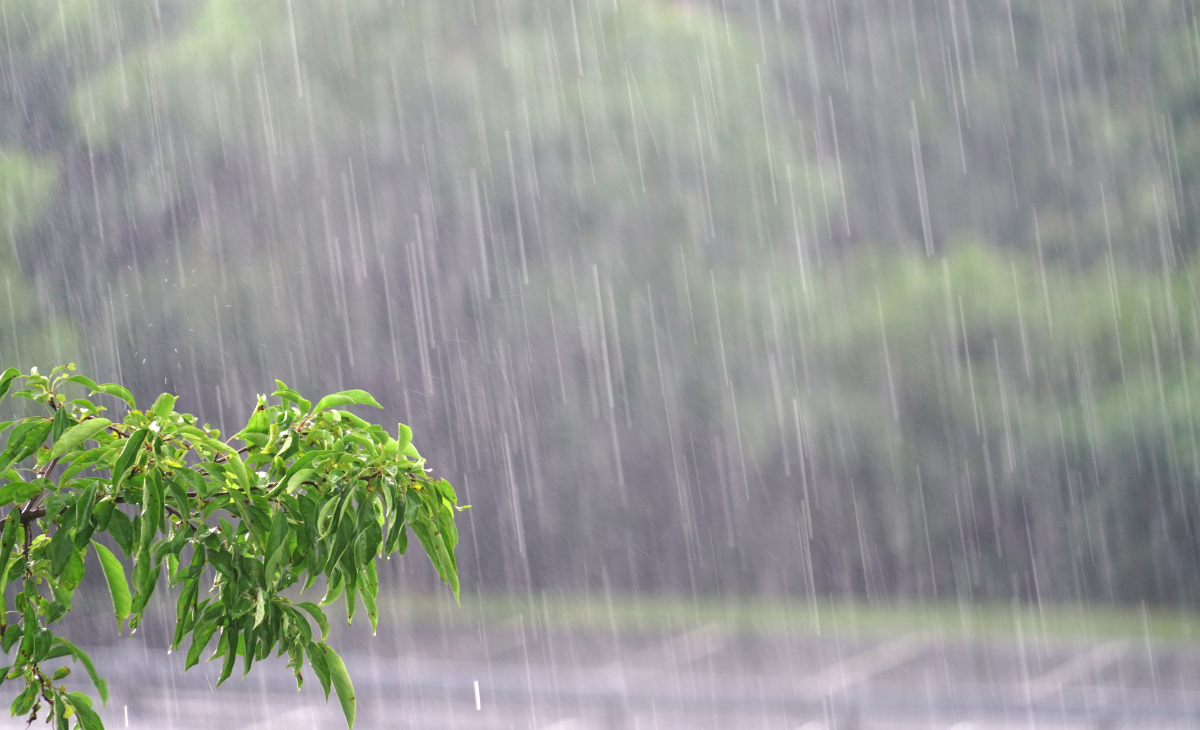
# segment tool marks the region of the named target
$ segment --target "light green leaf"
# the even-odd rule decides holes
[[[14,509],[9,511],[8,517],[5,521],[2,536],[0,540],[0,573],[5,570],[21,529],[21,522],[19,510]],[[0,577],[0,611],[7,613],[7,602],[2,590],[7,586],[7,574]],[[0,682],[4,681],[0,677]]]
[[[327,618],[321,608],[315,604],[310,602],[303,602],[295,605],[301,609],[308,613],[317,623],[320,629],[323,642],[327,640],[330,630],[330,625]]]
[[[54,413],[52,421],[52,441],[57,441],[61,436],[74,422],[71,418],[70,410],[66,408],[58,408]]]
[[[211,639],[218,627],[216,623],[212,621],[207,621],[195,627],[192,636],[192,642],[187,655],[185,665],[185,671],[191,667],[198,663],[200,655]]]
[[[293,492],[302,484],[318,472],[312,469],[302,469],[290,477],[286,484],[286,490],[289,494]]]
[[[112,469],[111,474],[115,486],[119,487],[126,473],[135,465],[142,446],[149,433],[148,429],[143,428],[136,431],[126,440],[125,444]]]
[[[75,709],[79,724],[83,730],[104,730],[103,724],[99,716],[91,707],[91,701],[87,696],[79,692],[69,692],[67,695],[67,700]]]
[[[39,480],[32,482],[12,482],[0,488],[0,507],[15,502],[23,502],[32,498],[41,492],[44,486],[45,482]]]
[[[58,459],[111,425],[111,421],[103,417],[86,420],[67,429],[52,447],[49,456],[50,460]]]
[[[160,417],[164,417],[170,414],[174,409],[177,398],[177,396],[163,392],[156,400],[149,412]]]
[[[218,687],[231,675],[234,664],[236,660],[239,638],[239,628],[235,623],[231,622],[222,628],[222,634],[221,643],[225,645],[226,651],[221,670],[216,683]]]
[[[328,395],[321,399],[316,406],[315,411],[320,411],[329,408],[345,405],[369,405],[378,408],[383,408],[372,396],[364,390],[353,389]]]
[[[129,617],[131,609],[131,594],[122,564],[114,554],[106,547],[93,541],[94,546],[101,563],[111,595],[116,619],[120,628],[123,620]]]
[[[135,400],[129,390],[120,385],[113,383],[106,383],[96,387],[95,391],[116,397],[124,401],[132,408],[136,408]]]
[[[266,614],[266,605],[267,607],[265,592],[260,589],[256,592],[255,607],[255,614],[253,628],[257,628],[262,622]]]
[[[240,455],[235,452],[229,455],[227,463],[237,478],[242,488],[248,492],[252,486],[248,471]]]
[[[0,374],[0,398],[7,394],[11,386],[12,380],[23,375],[19,370],[10,367]]]
[[[326,658],[333,686],[336,692],[349,728],[353,728],[356,717],[356,698],[350,676],[342,659],[333,649],[323,642],[319,646]]]
[[[315,450],[309,451],[300,456],[287,471],[280,484],[287,482],[290,488],[292,478],[300,471],[317,459],[327,456],[335,456],[344,452],[329,450]]]
[[[81,375],[74,375],[66,378],[65,381],[76,383],[84,386],[93,392],[98,390],[99,386],[91,379]]]
[[[67,649],[72,656],[82,664],[96,688],[102,702],[102,706],[107,705],[109,695],[106,681],[100,677],[90,656],[71,642],[64,638],[56,637],[55,642]]]
[[[398,431],[397,435],[398,451],[402,453],[408,448],[412,441],[412,431],[410,427],[404,424],[398,424]]]
[[[329,667],[327,657],[322,648],[326,645],[322,643],[314,643],[310,642],[306,648],[306,652],[309,658],[310,665],[313,669],[319,680],[325,696],[327,702],[331,687]]]

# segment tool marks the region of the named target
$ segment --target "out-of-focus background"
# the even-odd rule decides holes
[[[1051,722],[1033,711],[1061,684],[1185,691],[1200,653],[1190,644],[1200,592],[1200,264],[1200,19],[1191,0],[0,0],[0,364],[25,368],[75,360],[94,379],[124,382],[143,400],[167,390],[213,425],[234,429],[277,378],[308,394],[363,387],[385,404],[382,422],[411,424],[423,455],[474,507],[460,517],[464,608],[439,604],[434,571],[413,557],[383,571],[398,596],[393,635],[432,623],[444,640],[424,648],[455,684],[493,655],[445,638],[493,630],[526,648],[508,727],[597,722],[589,711],[520,715],[540,703],[528,642],[609,632],[610,642],[567,663],[580,671],[613,665],[612,646],[661,651],[707,637],[725,647],[705,655],[721,677],[858,675],[930,660],[923,646],[978,660],[982,634],[1012,653],[980,685],[1012,685],[1020,723]],[[746,716],[843,725],[904,714],[886,703],[809,717],[780,709],[834,703],[866,679],[760,704]],[[941,707],[964,672],[947,667],[897,691]],[[636,707],[599,713],[613,727],[649,722],[628,681],[611,693]],[[401,726],[463,726],[476,710],[470,682],[462,705]],[[772,653],[809,640],[803,671]],[[1166,668],[1154,658],[1155,640],[1182,657]],[[1146,666],[1108,676],[1132,651]]]

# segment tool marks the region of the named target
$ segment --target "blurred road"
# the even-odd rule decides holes
[[[344,652],[359,698],[358,728],[433,730],[626,730],[857,729],[861,730],[1049,728],[1200,728],[1200,645],[1160,645],[1142,641],[1054,641],[1033,634],[1000,640],[915,634],[869,638],[807,633],[774,636],[733,634],[713,625],[674,633],[546,629],[520,618],[501,625],[480,623],[474,630],[432,624],[382,628],[371,653]],[[110,729],[304,730],[345,727],[336,700],[326,706],[314,677],[299,694],[280,661],[259,667],[245,680],[233,679],[215,690],[216,664],[202,664],[183,675],[181,654],[170,656],[137,639],[94,650],[100,667],[130,666],[123,675],[108,671],[113,696],[104,715]]]

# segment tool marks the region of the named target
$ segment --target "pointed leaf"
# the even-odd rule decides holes
[[[74,422],[70,416],[69,409],[60,407],[54,413],[52,421],[52,441],[57,441],[61,436]]]
[[[309,662],[317,676],[323,690],[327,702],[331,688],[331,681],[329,665],[327,657],[322,648],[326,645],[323,643],[310,643],[307,648],[306,652],[309,658]]]
[[[17,377],[21,377],[22,373],[15,368],[10,367],[0,374],[0,398],[7,394],[11,386],[12,381]]]
[[[65,378],[66,382],[71,382],[79,384],[94,392],[100,387],[91,379],[81,375],[74,375]]]
[[[198,663],[200,655],[203,651],[215,633],[218,627],[216,623],[212,621],[205,621],[194,628],[192,635],[192,642],[187,655],[185,665],[185,671]]]
[[[135,400],[129,390],[118,384],[112,383],[106,383],[96,387],[95,391],[116,397],[124,401],[132,408],[136,408]]]
[[[317,622],[321,632],[322,642],[327,641],[330,631],[330,625],[328,620],[321,608],[315,604],[310,602],[296,603],[296,607],[305,611]]]
[[[111,473],[114,486],[119,487],[125,475],[135,464],[143,444],[149,433],[148,429],[139,429],[129,436],[116,461]]]
[[[86,420],[67,429],[51,448],[49,459],[53,460],[59,458],[110,426],[112,422],[102,417]]]
[[[315,411],[320,411],[329,408],[345,405],[369,405],[378,408],[383,408],[367,391],[353,389],[328,395],[321,399],[316,406]]]
[[[103,724],[98,714],[92,709],[90,699],[85,694],[78,692],[71,692],[67,693],[67,700],[75,709],[79,724],[83,730],[104,730]]]
[[[331,647],[323,643],[318,645],[325,655],[328,665],[333,687],[336,692],[349,728],[353,728],[356,717],[356,697],[349,673],[342,659]]]
[[[119,629],[123,620],[129,617],[131,605],[131,594],[122,564],[108,548],[99,543],[92,542],[100,561],[110,592]]]
[[[12,482],[0,488],[0,507],[15,502],[24,502],[38,495],[43,489],[45,485],[45,481],[35,481],[31,482]]]
[[[174,409],[177,398],[177,396],[167,393],[162,393],[156,400],[149,412],[160,417],[164,417],[170,414]]]
[[[64,638],[56,637],[55,642],[67,649],[74,659],[83,664],[85,669],[96,688],[102,702],[102,707],[108,703],[108,690],[106,681],[100,677],[90,656],[71,642]]]

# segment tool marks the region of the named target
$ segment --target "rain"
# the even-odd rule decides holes
[[[333,637],[356,684],[358,727],[483,730],[946,730],[1200,728],[1200,216],[1200,20],[1190,0],[0,0],[0,368],[75,364],[92,379],[122,383],[147,405],[161,393],[228,435],[237,432],[278,378],[307,397],[363,388],[385,407],[364,415],[392,430],[407,423],[432,473],[458,489],[460,604],[418,550],[379,563],[379,631],[332,606]],[[92,654],[112,693],[100,714],[108,728],[344,728],[341,711],[311,680],[299,692],[280,658],[216,688],[219,661],[184,670],[170,646],[176,594],[161,586],[136,634],[117,635],[99,565],[93,557],[63,631]],[[5,399],[3,420],[34,412]]]

